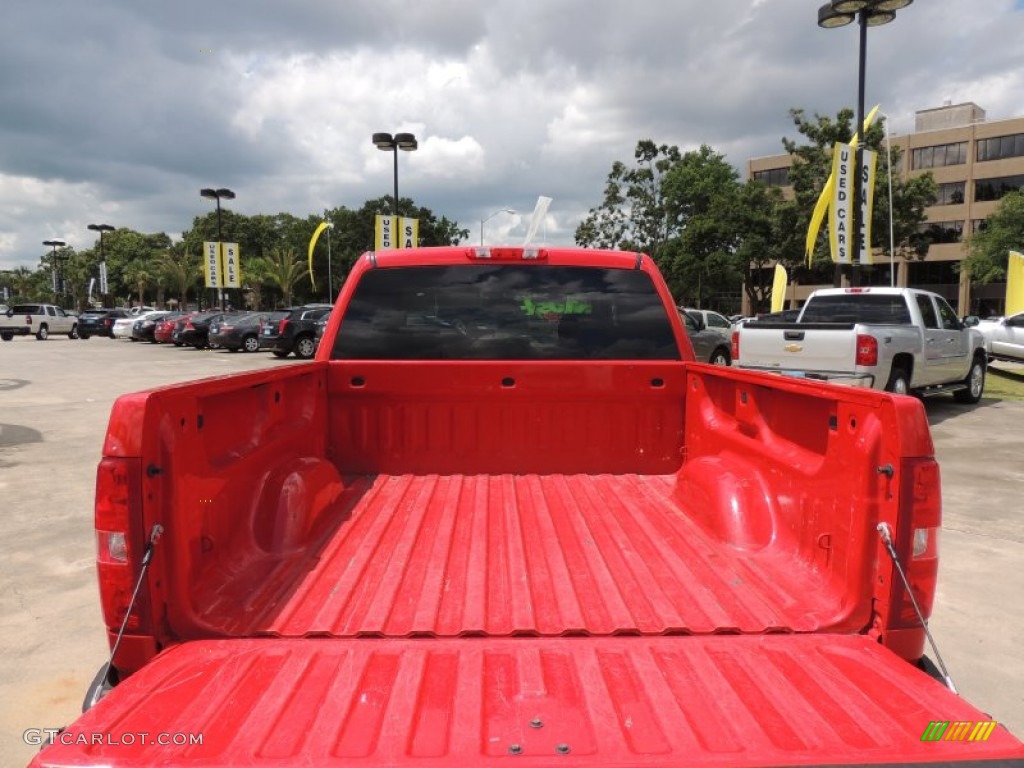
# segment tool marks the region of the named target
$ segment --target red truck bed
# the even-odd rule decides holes
[[[98,565],[108,633],[127,623],[113,664],[122,682],[40,757],[39,766],[191,766],[475,764],[514,759],[534,765],[805,765],[1021,758],[1021,745],[1002,729],[979,724],[987,740],[921,741],[931,721],[985,722],[987,718],[909,663],[923,653],[923,631],[877,530],[889,530],[926,617],[934,593],[941,503],[938,470],[921,403],[909,398],[765,376],[666,358],[425,359],[325,359],[342,314],[336,312],[317,362],[140,393],[119,399],[111,419],[97,482]],[[379,302],[401,289],[419,304],[418,280],[384,268],[435,261],[462,269],[475,250],[384,254],[359,260],[338,303],[343,308],[363,271],[389,278]],[[354,343],[381,330],[401,351],[429,341],[438,323],[390,310],[375,326],[361,310],[352,316]],[[102,734],[202,734],[203,744],[111,744]],[[597,254],[589,261],[619,270],[608,281],[655,268],[637,254]],[[681,353],[686,351],[682,327],[663,282],[656,286]],[[628,325],[643,312],[605,312],[598,292],[592,319]],[[131,613],[128,604],[142,562],[151,563]],[[577,264],[580,254],[554,251],[545,260]],[[501,265],[480,270],[474,278],[501,276]],[[151,530],[164,532],[143,557]],[[647,348],[635,334],[627,350]]]
[[[921,741],[930,721],[980,722],[987,717],[865,636],[752,636],[457,639],[239,639],[190,642],[168,651],[128,680],[81,718],[34,765],[39,766],[211,766],[486,765],[490,764],[640,766],[774,766],[838,764],[947,762],[1002,757],[1001,767],[1021,763],[1005,757],[1020,746],[1002,727],[995,727],[986,741]],[[162,746],[142,739],[187,742]],[[202,744],[187,744],[188,738],[201,734]]]
[[[807,589],[820,580],[811,567],[785,552],[742,552],[712,540],[677,499],[675,476],[529,474],[494,476],[375,476],[350,482],[347,497],[338,501],[342,521],[321,547],[304,549],[284,558],[268,554],[236,572],[230,586],[220,583],[200,618],[210,624],[228,615],[238,622],[223,629],[230,634],[320,635],[531,635],[705,632],[811,631],[835,623],[843,608],[838,597],[826,589]]]

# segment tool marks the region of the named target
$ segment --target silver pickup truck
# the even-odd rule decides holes
[[[745,321],[733,334],[733,364],[741,367],[901,393],[933,394],[950,391],[959,402],[974,403],[980,400],[984,387],[987,358],[984,339],[978,331],[964,326],[944,298],[926,290],[868,287],[818,290],[811,294],[795,323]]]
[[[77,338],[77,318],[68,314],[60,307],[48,304],[33,303],[10,306],[0,317],[0,340],[9,341],[16,335],[33,335],[40,340],[44,340],[53,334],[66,334],[72,339]]]

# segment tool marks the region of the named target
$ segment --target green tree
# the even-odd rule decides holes
[[[265,282],[280,290],[285,307],[292,305],[293,295],[298,284],[309,276],[306,266],[294,250],[275,247],[271,249],[269,255],[256,258],[256,270],[265,276]]]
[[[579,246],[639,251],[649,254],[660,265],[667,255],[661,252],[671,240],[679,235],[682,223],[673,216],[666,202],[665,181],[671,171],[683,159],[677,146],[657,145],[651,140],[640,140],[637,145],[634,154],[635,165],[629,166],[620,161],[615,161],[606,181],[603,200],[599,206],[590,210],[575,232],[575,241]]]
[[[684,297],[685,303],[700,307],[709,306],[708,297],[739,291],[742,280],[743,268],[736,255],[742,235],[738,228],[738,207],[743,201],[737,172],[722,154],[703,144],[698,150],[687,152],[666,174],[663,186],[665,208],[668,219],[680,225],[679,236],[669,243],[667,250],[672,256],[662,260],[661,267],[668,277],[670,286],[677,297]]]
[[[964,263],[973,282],[984,284],[1006,279],[1009,251],[1024,251],[1024,191],[1017,190],[1004,196],[995,212],[987,218],[984,228],[970,236],[968,243],[968,255]]]

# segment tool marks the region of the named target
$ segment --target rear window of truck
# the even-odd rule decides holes
[[[332,359],[399,360],[504,360],[629,359],[680,360],[680,355],[667,313],[650,277],[642,271],[572,266],[524,265],[451,265],[374,269],[363,274],[346,311],[332,351]]]
[[[903,295],[889,295],[857,293],[856,294],[821,296],[810,299],[804,309],[800,319],[801,323],[827,322],[877,324],[911,324],[911,317]]]

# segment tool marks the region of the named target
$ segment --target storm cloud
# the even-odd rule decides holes
[[[479,221],[500,208],[514,208],[519,214],[498,216],[487,223],[488,240],[521,241],[537,195],[554,197],[545,234],[550,242],[570,243],[576,224],[599,199],[612,161],[630,159],[637,140],[645,138],[690,149],[707,142],[741,169],[749,157],[781,152],[781,137],[795,135],[788,108],[833,115],[856,96],[857,33],[854,27],[823,31],[816,26],[816,4],[800,0],[646,0],[634,4],[600,0],[425,0],[251,2],[10,0],[0,35],[0,268],[37,265],[47,238],[60,237],[79,249],[93,245],[90,221],[177,235],[211,204],[198,198],[200,186],[231,187],[238,195],[231,207],[246,214],[288,211],[301,216],[391,193],[392,158],[369,142],[374,131],[414,131],[420,150],[399,155],[400,193],[478,233]],[[1017,39],[1024,13],[1014,0],[919,0],[868,36],[867,100],[891,115],[895,133],[912,130],[914,110],[973,100],[994,120],[1024,114],[1024,62]]]

